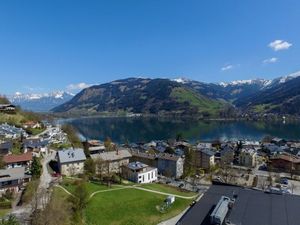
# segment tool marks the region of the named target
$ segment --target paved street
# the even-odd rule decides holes
[[[40,178],[40,182],[38,188],[36,198],[33,199],[29,204],[21,206],[22,207],[16,206],[14,207],[11,214],[13,214],[21,223],[22,224],[29,224],[29,220],[32,213],[32,206],[37,203],[37,208],[40,209],[47,204],[51,194],[48,190],[51,182],[52,182],[52,178],[48,171],[47,166],[48,163],[55,158],[56,151],[51,151],[51,153],[45,156],[41,163],[42,163],[43,172]]]

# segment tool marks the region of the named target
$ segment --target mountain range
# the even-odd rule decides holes
[[[7,97],[11,103],[17,105],[26,110],[28,110],[38,112],[47,112],[51,110],[51,109],[64,103],[70,100],[74,97],[74,94],[67,92],[62,91],[58,91],[56,92],[40,94],[24,94],[18,93],[18,92],[13,95],[7,96]]]
[[[63,104],[54,108],[52,112],[87,113],[119,112],[133,113],[154,114],[199,115],[202,117],[230,117],[234,114],[264,114],[269,113],[281,115],[291,114],[292,115],[299,115],[300,97],[300,71],[290,75],[271,80],[260,79],[235,81],[227,83],[222,82],[218,84],[211,83],[207,83],[181,78],[171,80],[167,79],[131,78],[119,80],[104,84],[92,86],[81,91],[70,100]]]

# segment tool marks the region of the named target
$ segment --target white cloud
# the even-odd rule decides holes
[[[263,63],[267,64],[274,63],[278,62],[278,58],[274,57],[273,57],[271,58],[270,58],[263,60]]]
[[[268,46],[275,51],[277,51],[289,49],[292,45],[293,44],[283,40],[276,40],[270,43],[269,44]]]
[[[93,85],[91,84],[87,84],[83,82],[80,83],[67,85],[67,89],[71,91],[74,90],[81,90],[89,87]]]
[[[233,69],[235,67],[232,65],[227,65],[223,67],[222,66],[221,71],[225,71]]]

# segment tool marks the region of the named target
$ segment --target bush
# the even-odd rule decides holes
[[[30,202],[33,198],[33,197],[37,190],[39,183],[39,181],[38,180],[34,180],[28,183],[24,192],[21,199],[22,201],[22,202],[26,203]]]
[[[6,199],[2,199],[5,201],[0,201],[0,209],[10,209],[11,207],[11,201],[10,201]]]

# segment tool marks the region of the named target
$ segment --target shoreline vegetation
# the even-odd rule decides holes
[[[281,115],[271,114],[251,116],[247,115],[241,115],[233,117],[202,117],[198,115],[182,115],[174,113],[164,114],[159,114],[137,113],[128,113],[110,112],[86,113],[82,113],[67,112],[63,113],[49,113],[45,114],[56,119],[70,119],[68,120],[87,118],[150,118],[173,119],[190,119],[206,121],[272,121],[277,122],[282,121],[287,122],[300,121],[300,116],[288,115]]]

